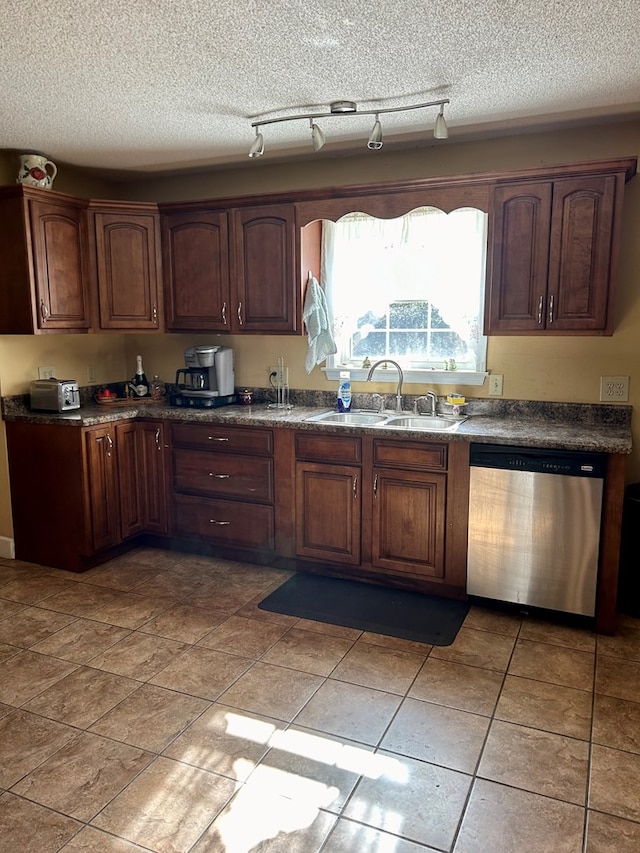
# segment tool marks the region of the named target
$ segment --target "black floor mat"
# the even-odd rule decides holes
[[[425,594],[342,579],[300,573],[295,575],[270,594],[258,605],[260,609],[439,646],[446,646],[452,643],[469,609],[468,603]]]

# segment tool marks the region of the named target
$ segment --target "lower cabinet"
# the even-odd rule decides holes
[[[270,430],[229,426],[181,423],[172,425],[172,448],[174,531],[176,536],[196,545],[225,547],[263,553],[274,554],[275,544],[273,435]]]

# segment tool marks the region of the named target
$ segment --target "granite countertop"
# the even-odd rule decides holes
[[[494,400],[469,400],[465,411],[469,416],[454,432],[393,429],[377,426],[345,426],[337,424],[310,422],[306,418],[336,408],[325,399],[303,400],[289,409],[270,408],[266,402],[249,406],[233,405],[211,409],[172,407],[165,402],[136,403],[120,406],[107,406],[88,401],[78,410],[63,414],[30,411],[27,396],[2,398],[3,417],[7,421],[80,426],[92,426],[136,418],[159,418],[168,421],[229,424],[275,428],[290,428],[336,434],[345,432],[392,437],[399,440],[440,441],[461,441],[626,454],[632,451],[631,422],[632,407],[627,405],[581,404]]]

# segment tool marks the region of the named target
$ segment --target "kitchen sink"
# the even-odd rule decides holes
[[[360,412],[360,411],[339,413],[331,411],[311,416],[305,419],[307,422],[326,423],[336,425],[341,424],[347,426],[368,426],[375,427],[427,431],[454,431],[466,418],[453,419],[444,417],[421,415],[404,415],[388,413]]]
[[[387,421],[387,415],[379,414],[372,412],[359,412],[326,412],[304,419],[310,422],[319,422],[335,424],[356,425],[375,425],[383,423]]]

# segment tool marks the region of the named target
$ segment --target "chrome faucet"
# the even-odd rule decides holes
[[[397,362],[390,359],[382,359],[377,361],[372,365],[366,378],[366,381],[371,381],[374,372],[376,367],[382,364],[391,364],[395,366],[398,372],[398,382],[396,394],[396,404],[395,411],[398,413],[402,412],[402,396],[403,374],[402,368],[400,366]]]
[[[418,406],[418,402],[421,400],[428,400],[431,405],[431,416],[436,417],[437,395],[433,391],[429,391],[426,395],[420,396],[414,400],[414,412],[419,415]]]

